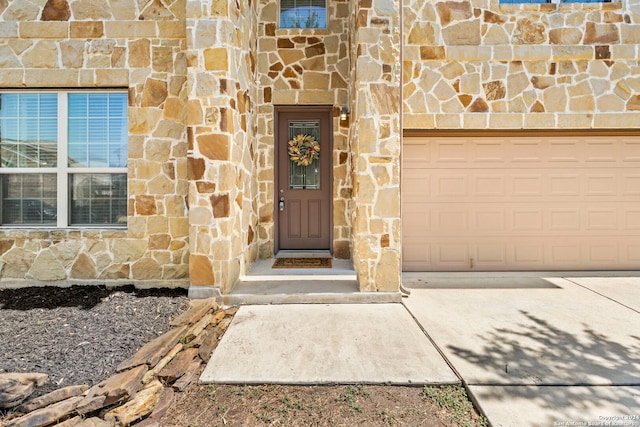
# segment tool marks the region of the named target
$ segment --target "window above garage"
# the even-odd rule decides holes
[[[308,29],[323,29],[327,27],[326,0],[281,0],[280,5],[280,28],[289,29],[287,28]]]

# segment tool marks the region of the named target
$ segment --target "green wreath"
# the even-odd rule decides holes
[[[314,160],[319,159],[320,145],[314,136],[300,134],[295,136],[292,140],[288,141],[288,152],[290,160],[294,162],[299,166],[308,166],[312,164]]]

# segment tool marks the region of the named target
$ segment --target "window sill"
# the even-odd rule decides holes
[[[325,28],[309,29],[291,28],[278,28],[275,32],[275,36],[320,36],[331,35],[330,29]]]
[[[597,3],[584,3],[576,2],[574,3],[562,3],[558,4],[554,3],[500,3],[499,8],[501,12],[570,12],[582,10],[589,11],[594,11],[601,10],[605,11],[614,10],[621,10],[623,5],[619,2]]]
[[[122,238],[127,237],[127,227],[117,227],[103,228],[81,227],[55,228],[18,226],[9,227],[7,226],[0,226],[0,238],[12,238],[27,237],[30,239],[52,239],[69,238],[73,239],[84,238]]]

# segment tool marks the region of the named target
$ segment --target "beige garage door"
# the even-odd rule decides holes
[[[640,269],[640,134],[588,132],[575,134],[525,133],[506,133],[480,136],[462,133],[443,133],[426,136],[405,136],[403,144],[402,217],[403,233],[403,267],[405,271],[455,271]]]

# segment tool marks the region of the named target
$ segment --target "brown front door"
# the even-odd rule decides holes
[[[331,107],[278,107],[276,111],[277,126],[275,136],[277,162],[276,167],[276,213],[278,227],[276,249],[306,250],[311,249],[330,249],[332,176],[331,172],[332,154]],[[308,165],[300,160],[291,160],[290,146],[289,141],[304,137],[309,143],[315,140],[320,147],[317,158],[312,158]]]

